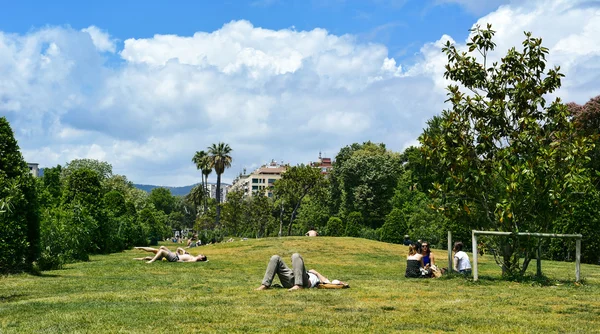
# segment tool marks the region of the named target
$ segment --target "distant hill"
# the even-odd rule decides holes
[[[172,195],[179,196],[184,196],[190,193],[191,189],[200,183],[197,183],[192,185],[179,187],[161,186],[154,185],[134,184],[134,187],[143,190],[149,193],[152,189],[161,187],[169,189],[171,191]],[[220,184],[223,186],[228,184],[224,183]],[[215,184],[213,183],[208,183],[211,184]]]

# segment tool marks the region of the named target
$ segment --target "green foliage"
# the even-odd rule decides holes
[[[143,227],[150,241],[150,245],[157,245],[159,241],[171,235],[171,231],[167,224],[167,217],[162,211],[158,211],[150,208],[144,208],[139,214],[139,222]]]
[[[424,133],[420,138],[423,153],[432,169],[436,169],[437,179],[431,195],[440,200],[439,207],[452,219],[474,229],[488,229],[513,232],[526,231],[546,232],[552,229],[551,223],[567,210],[575,194],[588,191],[589,180],[584,164],[586,155],[590,148],[588,140],[575,134],[567,108],[557,99],[550,104],[546,103],[545,97],[559,88],[562,75],[557,68],[546,70],[546,56],[549,50],[541,45],[541,40],[527,33],[521,53],[512,47],[501,61],[488,67],[487,58],[495,46],[492,40],[494,32],[488,24],[487,29],[473,28],[468,53],[460,52],[449,43],[442,49],[449,59],[444,77],[462,84],[448,86],[448,100],[453,108],[442,113],[438,130]],[[516,238],[499,239],[496,249],[502,250],[498,260],[506,275],[524,274],[536,244]],[[468,94],[462,91],[461,87],[468,90]]]
[[[407,225],[406,218],[403,212],[399,208],[394,208],[386,217],[385,222],[382,227],[380,232],[381,234],[381,241],[400,244],[404,241],[404,236],[408,231]]]
[[[344,236],[354,237],[358,237],[360,233],[361,227],[363,224],[363,218],[361,213],[359,212],[351,212],[346,218],[346,224],[345,229]]]
[[[274,185],[274,193],[276,198],[286,206],[291,209],[288,227],[288,235],[292,235],[292,227],[300,208],[303,204],[307,196],[313,196],[317,199],[322,199],[324,196],[326,181],[318,168],[314,168],[310,166],[301,164],[301,165],[291,167],[283,174],[281,179],[277,180]]]
[[[306,232],[312,227],[319,231],[324,229],[329,218],[329,209],[327,201],[325,197],[329,194],[324,192],[323,196],[307,196],[304,201],[303,205],[299,209],[299,210],[295,225],[297,230]],[[329,188],[325,186],[324,189]]]
[[[381,228],[379,229],[374,229],[367,227],[363,227],[360,231],[358,236],[361,238],[372,240],[376,240],[376,241],[380,240],[381,236]]]
[[[594,146],[588,155],[590,159],[586,166],[592,170],[592,182],[596,187],[596,189],[600,190],[600,96],[596,96],[582,106],[570,102],[567,106],[571,115],[573,116],[573,122],[577,130],[580,135],[589,137],[594,143]]]
[[[277,224],[272,211],[273,207],[271,199],[265,196],[253,196],[247,200],[247,204],[245,212],[246,226],[247,226],[245,236],[251,231],[255,237],[261,238],[275,234]]]
[[[578,200],[573,203],[572,211],[562,216],[556,221],[552,232],[562,234],[582,234],[581,249],[581,261],[585,263],[597,264],[600,263],[600,217],[599,213],[600,203],[600,191],[594,191],[587,194],[583,194]],[[575,259],[575,242],[571,240],[559,239],[552,239],[549,249],[549,254],[551,258],[559,260]]]
[[[104,195],[104,204],[107,210],[117,217],[123,216],[127,213],[127,209],[126,205],[125,198],[122,193],[115,190],[111,190]]]
[[[232,191],[227,194],[227,202],[223,206],[223,226],[230,234],[235,236],[239,236],[244,224],[244,213],[246,204],[243,195],[243,191]]]
[[[391,209],[390,201],[401,170],[400,158],[399,154],[386,150],[385,145],[366,142],[361,145],[356,144],[343,148],[337,156],[331,176],[331,202],[333,206],[332,211],[344,216],[354,211],[360,212],[363,216],[365,225],[374,228],[380,227],[384,223],[385,216]]]
[[[67,204],[75,202],[79,202],[92,207],[96,207],[99,203],[98,199],[102,197],[102,188],[100,178],[97,172],[93,170],[84,168],[69,172],[66,181],[65,188],[63,194],[63,203]]]
[[[151,190],[148,200],[153,204],[156,209],[161,211],[168,215],[174,210],[175,204],[175,199],[170,190],[166,188],[159,187]]]
[[[61,169],[61,177],[64,179],[68,179],[71,174],[75,171],[82,169],[86,169],[91,170],[96,172],[98,176],[101,180],[106,180],[112,176],[112,166],[107,162],[100,161],[93,159],[75,159],[65,165],[65,167]]]
[[[327,223],[326,228],[326,235],[329,236],[342,236],[345,231],[343,223],[341,219],[337,217],[330,217]]]
[[[0,117],[0,272],[14,272],[31,268],[34,261],[38,260],[39,252],[39,232],[40,227],[39,208],[35,181],[29,171],[20,151],[9,124],[5,117]]]

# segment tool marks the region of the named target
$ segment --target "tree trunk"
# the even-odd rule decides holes
[[[204,212],[206,213],[208,210],[208,199],[210,196],[208,192],[208,175],[204,175],[203,188],[203,192]]]
[[[291,215],[290,222],[288,228],[288,236],[291,236],[291,231],[294,219],[295,219],[296,214],[301,202],[301,200],[300,200],[295,207]]]
[[[280,215],[280,224],[278,236],[280,237],[282,236],[283,220],[284,206],[282,202],[281,206]]]
[[[221,210],[220,203],[220,190],[221,174],[219,173],[217,173],[217,177],[216,196],[216,227],[219,228],[220,228],[220,208]]]

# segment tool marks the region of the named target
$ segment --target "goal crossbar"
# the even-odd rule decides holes
[[[478,281],[478,250],[477,235],[489,235],[512,236],[530,236],[544,238],[571,238],[576,239],[576,263],[575,274],[576,282],[580,282],[580,262],[581,244],[582,234],[563,234],[541,233],[519,232],[516,233],[512,232],[490,231],[484,231],[472,230],[473,259],[473,277],[474,281]],[[541,271],[540,256],[538,249],[538,272]]]

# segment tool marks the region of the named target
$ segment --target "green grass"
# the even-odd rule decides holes
[[[418,333],[465,332],[497,333],[518,332],[598,332],[600,328],[600,266],[582,265],[581,271],[584,284],[574,285],[574,263],[543,262],[544,273],[550,279],[551,285],[543,286],[535,281],[511,282],[500,280],[500,270],[489,255],[480,257],[480,281],[476,282],[460,277],[425,280],[404,279],[406,247],[361,239],[292,237],[231,242],[191,249],[192,253],[203,252],[211,260],[206,263],[145,263],[131,258],[146,254],[134,251],[92,257],[90,262],[72,264],[61,270],[45,272],[40,276],[21,274],[0,278],[0,333],[131,332],[141,333],[164,332],[220,332],[347,333],[351,332],[382,333],[401,330]],[[259,286],[270,256],[278,253],[291,265],[289,258],[294,251],[302,254],[308,268],[314,268],[331,278],[350,282],[351,289],[335,290],[314,289],[289,292],[285,289],[253,290]],[[437,250],[438,263],[444,267],[446,252]],[[174,244],[164,243],[170,248],[175,249]]]

